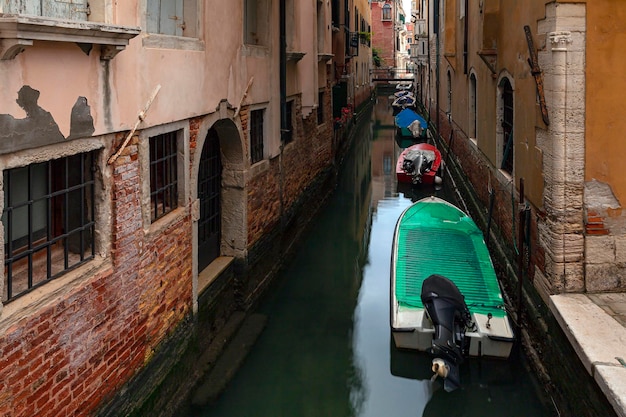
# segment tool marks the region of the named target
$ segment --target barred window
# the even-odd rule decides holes
[[[291,143],[294,137],[293,134],[293,101],[286,102],[285,122],[286,126],[286,130],[283,134],[284,142],[286,144]]]
[[[177,154],[177,132],[167,132],[150,138],[150,188],[151,210],[151,219],[153,222],[178,207],[178,177]]]
[[[511,174],[513,173],[514,157],[513,123],[514,119],[514,112],[513,89],[508,79],[504,78],[500,84],[502,108],[502,128],[503,132],[502,145],[501,169]]]
[[[264,109],[260,109],[258,110],[252,110],[250,118],[250,142],[251,164],[255,164],[263,159],[264,147]]]
[[[324,98],[325,96],[323,91],[319,91],[321,92],[318,92],[318,100],[317,115],[317,119],[318,125],[324,123]]]
[[[2,216],[4,231],[4,290],[1,300],[9,301],[50,280],[94,258],[94,234],[95,230],[94,203],[95,152],[90,152],[3,171],[5,204]]]

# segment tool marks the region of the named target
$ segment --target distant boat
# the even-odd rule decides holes
[[[443,377],[445,391],[452,391],[460,386],[459,366],[468,356],[508,358],[514,341],[514,336],[490,255],[480,230],[469,216],[452,204],[439,198],[432,196],[417,201],[402,212],[396,224],[392,246],[390,290],[390,323],[395,347],[402,349],[411,349],[427,352],[433,356],[432,364],[433,378]]]
[[[409,90],[412,88],[413,84],[412,82],[400,82],[396,84],[396,89],[399,90]]]
[[[396,91],[393,96],[394,96],[394,99],[400,97],[408,95],[413,95],[413,93],[411,91],[407,90],[398,90],[400,91]]]
[[[406,137],[416,139],[426,139],[427,123],[425,119],[413,110],[408,108],[400,111],[395,117],[395,124],[397,128],[397,135],[401,137]]]
[[[417,143],[403,150],[398,159],[396,167],[396,173],[398,182],[416,185],[419,184],[439,184],[443,181],[440,175],[438,175],[442,160],[440,151],[433,145],[426,143]]]
[[[412,93],[407,93],[409,94],[402,95],[395,98],[391,105],[394,111],[394,114],[398,114],[402,110],[408,108],[415,108],[416,100]]]

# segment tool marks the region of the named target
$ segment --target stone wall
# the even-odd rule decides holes
[[[595,180],[585,183],[585,283],[587,292],[620,291],[626,291],[626,214],[613,194],[609,185]]]

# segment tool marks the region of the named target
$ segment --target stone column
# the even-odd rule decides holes
[[[545,36],[545,48],[539,52],[539,61],[543,72],[550,123],[545,129],[537,129],[537,143],[544,155],[543,168],[545,181],[544,202],[545,217],[538,222],[540,244],[545,248],[545,277],[538,267],[539,283],[548,293],[577,292],[584,291],[584,235],[583,214],[585,115],[585,81],[584,77],[585,41],[585,6],[581,4],[558,4],[552,3],[546,6],[546,19],[538,24],[539,37]]]

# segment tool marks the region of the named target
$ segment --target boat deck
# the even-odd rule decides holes
[[[421,212],[419,216],[411,216],[410,212],[404,217],[398,231],[398,244],[396,258],[396,298],[400,305],[422,308],[421,291],[423,281],[432,274],[442,275],[453,281],[465,297],[466,304],[472,313],[486,314],[490,313],[495,317],[505,317],[504,303],[488,251],[484,243],[482,234],[472,221],[456,208],[442,205],[425,204],[420,210],[430,210],[431,214]]]

